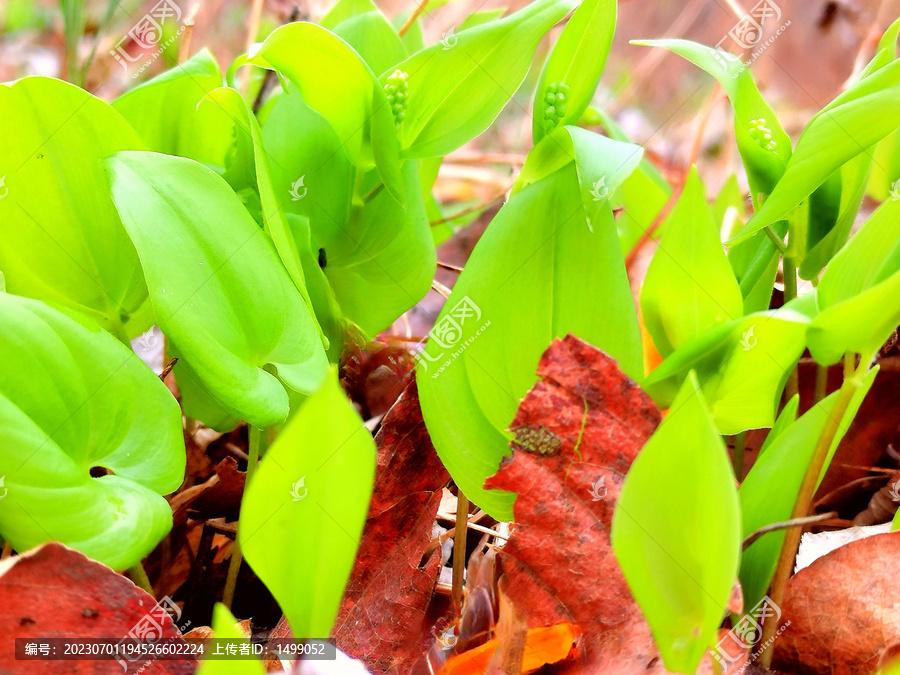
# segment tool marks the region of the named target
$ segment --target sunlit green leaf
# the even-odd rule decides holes
[[[444,155],[464,144],[487,129],[518,88],[526,75],[534,52],[542,36],[575,6],[574,0],[536,0],[517,12],[503,19],[483,24],[455,34],[456,44],[448,50],[440,42],[413,55],[398,65],[397,69],[408,75],[408,105],[402,122],[399,126],[400,142],[406,156],[419,158]]]
[[[774,441],[760,455],[743,482],[739,491],[743,522],[743,538],[763,526],[788,520],[791,516],[803,478],[823,430],[832,418],[832,412],[841,392],[835,392],[816,405],[775,437]],[[763,535],[745,551],[742,557],[740,577],[746,606],[754,606],[765,594],[773,574],[785,534],[784,529]],[[866,375],[853,397],[839,424],[823,469],[827,469],[835,450],[846,432],[874,379],[877,367]]]
[[[166,387],[127,347],[86,319],[82,323],[39,301],[0,292],[0,359],[8,366],[0,370],[0,426],[4,431],[4,441],[0,449],[0,476],[5,476],[4,496],[0,513],[0,533],[19,553],[46,541],[60,541],[116,569],[128,568],[146,556],[168,532],[172,524],[171,508],[160,495],[174,491],[184,478],[185,460],[180,408]],[[111,472],[95,479],[90,473],[97,466]]]
[[[294,636],[299,639],[329,635],[353,564],[369,505],[375,469],[376,449],[371,435],[339,385],[336,371],[332,370],[318,391],[309,398],[292,418],[267,452],[244,493],[238,531],[238,540],[247,562],[272,593],[284,612]]]
[[[725,447],[707,411],[696,377],[689,374],[667,417],[641,450],[628,472],[614,512],[611,535],[614,552],[632,592],[650,626],[667,670],[693,674],[707,649],[714,644],[739,566],[741,535],[741,518],[736,487]]]
[[[316,390],[325,372],[326,360],[313,316],[280,262],[272,242],[257,225],[222,178],[192,160],[145,152],[124,152],[108,160],[113,199],[138,250],[161,329],[212,398],[223,409],[255,425],[266,426],[287,418],[288,396],[282,383],[303,393]]]
[[[872,356],[887,339],[900,321],[900,202],[891,200],[882,204],[843,248],[835,256],[824,272],[818,288],[819,314],[811,325],[808,336],[810,352],[820,364],[836,363],[846,351]]]
[[[261,661],[254,659],[224,658],[222,659],[207,659],[202,662],[197,670],[195,675],[263,675],[265,670]],[[239,627],[237,620],[223,604],[217,602],[213,609],[212,629],[214,640],[228,640],[230,644],[238,646],[250,642]]]
[[[53,78],[31,77],[0,87],[0,118],[9,132],[0,134],[0,152],[5,164],[0,206],[0,268],[4,271],[8,291],[72,307],[86,314],[119,337],[137,337],[153,324],[148,316],[137,316],[148,296],[135,250],[108,195],[101,159],[120,150],[142,148],[142,144],[135,132],[111,106],[74,86]]]
[[[553,339],[572,333],[610,353],[629,376],[639,378],[642,366],[638,326],[609,201],[590,202],[592,230],[580,192],[578,175],[572,163],[519,191],[501,209],[475,247],[431,333],[417,373],[424,418],[439,455],[463,493],[497,519],[512,520],[513,493],[482,489],[483,481],[497,470],[501,458],[509,452],[507,431],[521,399],[537,379],[535,373],[540,356]],[[613,152],[605,156],[609,165],[598,168],[611,177],[618,166]]]
[[[704,187],[694,166],[689,174],[682,194],[667,220],[662,238],[648,269],[641,293],[641,309],[643,321],[661,355],[665,356],[694,338],[710,326],[726,320],[739,318],[743,313],[743,298],[719,238],[719,233],[706,200]]]

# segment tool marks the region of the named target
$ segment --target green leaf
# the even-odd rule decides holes
[[[298,21],[284,26],[272,32],[248,63],[275,69],[299,90],[306,104],[326,119],[336,132],[343,152],[351,163],[366,169],[375,166],[387,190],[400,202],[404,202],[403,179],[400,173],[399,149],[393,116],[385,92],[361,56],[343,40],[322,27]]]
[[[401,166],[402,190],[407,196],[405,208],[385,190],[378,190],[363,204],[361,198],[354,199],[354,185],[359,169],[353,166],[340,151],[340,140],[324,119],[306,105],[296,92],[290,91],[283,95],[273,108],[263,129],[263,141],[267,151],[276,194],[284,195],[282,207],[287,214],[293,240],[306,262],[304,267],[310,290],[318,317],[331,340],[341,344],[346,321],[353,322],[370,338],[387,327],[427,293],[435,270],[436,256],[415,163],[408,160]],[[293,183],[303,177],[303,199],[290,198]],[[318,261],[320,249],[326,265],[321,269]]]
[[[196,671],[196,675],[262,675],[266,672],[262,663],[255,659],[205,659]],[[213,610],[212,628],[213,632],[213,638],[217,640],[228,640],[230,644],[238,646],[250,642],[240,629],[237,620],[223,604],[216,603]]]
[[[669,407],[690,370],[695,371],[719,432],[723,434],[734,434],[750,429],[769,427],[774,423],[776,407],[788,375],[797,363],[805,347],[805,340],[814,310],[814,294],[808,294],[779,309],[752,314],[742,318],[717,324],[669,355],[646,379],[643,387],[661,407]]]
[[[144,333],[153,322],[137,314],[148,297],[137,256],[107,192],[100,159],[119,150],[141,148],[140,138],[111,106],[76,87],[59,80],[32,76],[9,85],[0,85],[0,118],[11,132],[0,135],[0,154],[4,159],[4,197],[0,202],[0,220],[3,224],[0,240],[0,267],[5,273],[8,292],[68,306],[86,314],[122,340]]]
[[[210,91],[222,86],[223,78],[217,62],[209,50],[204,48],[185,62],[139,85],[116,99],[112,104],[140,135],[149,150],[187,157],[212,165],[224,166],[225,151],[230,140],[230,126],[227,119],[221,119],[211,124],[211,120],[200,118],[195,111],[198,104]]]
[[[459,30],[463,30],[494,21],[499,20],[507,11],[508,7],[499,7],[490,9],[480,10],[470,13],[459,26]],[[446,43],[449,44],[449,39]]]
[[[818,302],[819,314],[810,326],[808,338],[810,352],[819,363],[825,365],[837,362],[845,352],[859,353],[866,357],[872,356],[889,337],[900,321],[900,219],[900,202],[891,200],[882,204],[843,248],[835,256],[824,272],[818,288]]]
[[[775,437],[773,441],[757,459],[741,486],[739,492],[743,517],[743,538],[766,525],[787,520],[791,517],[803,477],[811,460],[816,444],[832,414],[840,392],[835,392],[816,405]],[[754,606],[765,594],[773,575],[785,534],[784,530],[764,534],[743,553],[740,578],[746,606]],[[841,420],[827,456],[822,475],[829,465],[832,457],[870,387],[877,372],[876,368],[868,372],[857,390]]]
[[[617,5],[616,0],[584,0],[565,25],[544,67],[535,93],[533,118],[533,138],[535,145],[556,126],[574,124],[578,121],[590,103],[602,74],[615,32]],[[564,100],[560,101],[559,94],[550,91],[551,85],[564,85]]]
[[[331,631],[345,586],[351,572],[368,509],[375,472],[376,448],[371,435],[340,387],[334,368],[317,392],[311,396],[291,419],[266,454],[248,486],[243,499],[238,530],[238,541],[248,563],[275,597],[287,618],[296,639],[327,636]]]
[[[326,361],[315,323],[307,306],[278,259],[275,248],[222,178],[192,160],[144,152],[123,152],[107,160],[114,201],[139,252],[160,328],[210,395],[222,409],[257,426],[267,426],[284,420],[288,413],[288,396],[282,383],[304,394],[316,390],[325,372]]]
[[[681,39],[631,41],[637,45],[666,48],[698,66],[717,79],[727,94],[734,109],[736,142],[746,169],[754,204],[760,193],[768,195],[784,173],[786,164],[791,156],[791,142],[771,108],[758,91],[749,69],[736,57],[723,50]],[[771,138],[765,138],[764,133],[768,133]]]
[[[900,126],[900,61],[894,61],[855,83],[814,116],[803,132],[781,179],[766,201],[747,225],[731,242],[739,242],[767,225],[782,219],[805,199],[834,172],[847,162],[862,153],[870,155],[870,148]]]
[[[645,445],[628,471],[614,512],[611,535],[613,549],[630,589],[648,622],[668,671],[694,673],[706,650],[714,644],[737,572],[741,545],[741,520],[737,493],[725,446],[712,422],[695,376],[689,375],[665,420]]]
[[[706,200],[704,187],[696,171],[696,167],[692,167],[681,196],[667,219],[663,236],[648,269],[641,293],[641,310],[644,323],[659,353],[665,356],[694,338],[707,328],[720,322],[740,317],[743,313],[743,298],[719,238],[719,233]]]
[[[306,302],[311,312],[313,311],[296,242],[292,237],[283,210],[283,204],[288,198],[287,194],[279,198],[274,191],[269,166],[271,158],[265,151],[260,128],[248,105],[236,90],[226,87],[222,87],[210,93],[198,104],[203,109],[216,109],[233,121],[233,135],[237,144],[247,149],[247,163],[253,167],[242,167],[241,172],[250,174],[249,185],[259,195],[263,228],[272,239],[279,256],[298,290]],[[232,175],[233,171],[229,169],[225,176],[226,180]]]
[[[407,56],[406,50],[397,33],[381,12],[372,4],[372,10],[346,19],[335,25],[332,29],[334,33],[343,39],[359,53],[374,73],[382,73],[401,61]]]
[[[575,0],[536,0],[519,11],[503,19],[464,30],[456,35],[456,45],[449,49],[438,43],[413,55],[398,65],[397,69],[408,74],[408,106],[399,128],[400,142],[405,156],[416,158],[442,156],[461,146],[486,130],[519,87],[526,75],[534,52],[543,35],[575,6]],[[381,76],[382,83],[386,81],[387,72]]]
[[[589,226],[575,167],[570,164],[516,193],[501,209],[475,247],[431,333],[417,372],[423,415],[437,451],[459,487],[473,501],[498,520],[513,520],[514,493],[482,489],[484,480],[495,472],[502,458],[509,453],[507,430],[521,399],[537,379],[535,373],[540,356],[553,339],[572,333],[608,352],[631,377],[640,377],[642,360],[637,321],[611,208],[606,200],[591,202],[593,231]],[[604,171],[612,176],[618,164],[611,153]]]
[[[180,408],[166,387],[127,347],[86,319],[77,320],[39,301],[0,292],[0,359],[8,366],[0,370],[0,426],[5,432],[0,454],[0,476],[4,476],[6,492],[0,512],[0,533],[19,553],[48,541],[60,541],[116,569],[128,568],[146,556],[172,528],[172,512],[162,494],[174,491],[184,478],[185,457]],[[98,478],[90,476],[92,467],[108,468],[111,473]]]
[[[602,204],[607,204],[610,198],[632,174],[642,159],[644,149],[634,144],[616,141],[578,127],[566,126],[553,131],[550,136],[551,140],[532,149],[510,193],[514,195],[526,186],[536,182],[570,164],[575,166],[582,203],[590,226],[590,215]]]

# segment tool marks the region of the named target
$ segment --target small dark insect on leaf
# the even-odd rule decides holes
[[[324,269],[327,264],[327,258],[326,253],[324,248],[320,248],[318,251],[318,263],[320,268]]]
[[[555,455],[560,451],[562,444],[561,440],[544,426],[536,427],[521,427],[511,430],[515,435],[514,443],[522,449],[528,452],[548,456]]]

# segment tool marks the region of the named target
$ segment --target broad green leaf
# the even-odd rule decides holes
[[[641,451],[627,473],[614,513],[611,534],[613,549],[628,585],[649,624],[667,670],[693,674],[707,649],[714,644],[738,569],[741,541],[741,518],[736,487],[725,447],[712,422],[696,377],[690,374],[665,419]]]
[[[455,37],[458,42],[448,50],[440,42],[413,55],[398,65],[397,69],[408,74],[408,105],[403,119],[398,128],[404,156],[421,158],[445,155],[479,135],[491,124],[518,88],[527,74],[533,54],[543,35],[575,6],[575,0],[537,0],[508,17],[459,32]],[[381,76],[383,84],[390,72]]]
[[[768,225],[783,218],[804,200],[833,173],[847,162],[862,153],[871,154],[871,147],[900,126],[900,61],[894,61],[857,82],[837,97],[812,118],[802,134],[782,178],[756,214],[731,242],[737,242]]]
[[[305,105],[295,91],[283,95],[272,110],[263,130],[263,141],[267,152],[276,195],[283,195],[282,202],[296,247],[307,262],[304,266],[309,286],[314,286],[313,277],[324,276],[316,291],[310,290],[317,314],[330,339],[341,344],[345,322],[353,322],[370,338],[387,327],[427,293],[435,270],[436,256],[414,161],[404,161],[401,171],[407,202],[405,208],[385,190],[378,190],[363,204],[361,198],[354,199],[354,183],[358,170],[341,154],[339,138],[322,117]],[[293,192],[301,198],[291,198],[292,186],[302,177],[304,185]]]
[[[296,638],[322,637],[330,634],[345,586],[351,572],[368,510],[375,470],[376,450],[372,436],[339,385],[336,370],[332,369],[317,392],[310,397],[290,420],[264,457],[244,494],[238,529],[238,540],[247,562],[272,593],[282,609]]]
[[[576,123],[589,105],[601,77],[612,42],[616,24],[617,0],[584,0],[565,25],[544,67],[536,90],[533,115],[533,138],[535,145],[557,126]],[[563,99],[556,93],[549,91],[552,85],[563,86]]]
[[[790,519],[804,474],[810,462],[818,440],[827,424],[834,416],[834,409],[842,392],[834,392],[816,405],[779,434],[759,457],[746,477],[739,490],[743,522],[743,537],[748,536],[761,527]],[[746,606],[754,606],[765,594],[774,572],[785,531],[781,530],[762,535],[742,555],[740,578]],[[840,422],[823,468],[823,476],[836,449],[873,382],[877,368],[868,372],[855,392]]]
[[[604,350],[633,378],[640,377],[642,362],[638,325],[609,201],[591,202],[590,229],[575,168],[572,163],[516,193],[501,209],[479,241],[432,330],[417,372],[423,415],[437,451],[459,487],[475,503],[499,520],[513,520],[514,493],[482,489],[484,480],[495,472],[502,458],[509,453],[507,430],[521,399],[537,379],[535,373],[540,356],[553,339],[572,333]],[[612,155],[604,171],[612,175],[617,166]]]
[[[274,69],[299,90],[306,104],[327,120],[339,137],[341,150],[351,163],[365,169],[375,166],[387,190],[400,202],[404,202],[403,181],[400,171],[398,142],[393,116],[383,88],[360,55],[342,39],[322,27],[298,21],[284,26],[272,32],[248,63]]]
[[[723,321],[740,317],[743,313],[743,298],[719,238],[719,233],[706,200],[704,187],[696,171],[696,167],[692,167],[681,196],[668,218],[662,238],[648,269],[641,293],[641,310],[644,323],[659,353],[665,356],[694,338],[709,327]]]
[[[631,41],[637,45],[666,48],[698,66],[717,79],[727,94],[734,109],[736,142],[747,172],[754,204],[759,194],[768,195],[784,173],[786,164],[791,156],[791,142],[771,108],[760,94],[749,70],[738,58],[723,50],[681,39]]]
[[[590,216],[601,203],[606,204],[634,171],[642,159],[643,149],[637,145],[616,141],[578,127],[566,126],[552,132],[550,142],[539,145],[531,151],[511,191],[513,195],[526,186],[536,182],[570,164],[574,164],[581,198],[590,226]]]
[[[265,669],[261,661],[254,659],[233,659],[205,659],[196,671],[196,675],[264,675]],[[214,640],[226,640],[238,647],[249,642],[239,627],[237,620],[223,604],[217,602],[213,609],[212,629]]]
[[[723,434],[735,434],[745,430],[772,426],[781,392],[788,376],[802,354],[815,303],[814,294],[807,294],[780,309],[757,313],[713,326],[669,355],[646,379],[644,387],[661,407],[669,407],[690,370],[694,370],[701,384],[704,395],[719,432]]]
[[[463,30],[494,21],[499,20],[506,12],[508,8],[504,7],[476,11],[469,14],[459,26],[459,30]],[[445,40],[445,47],[451,48],[456,45],[450,45],[450,40]]]
[[[630,252],[641,237],[651,226],[667,203],[672,193],[672,188],[650,161],[644,157],[633,173],[624,181],[619,189],[612,197],[614,207],[621,206],[624,210],[617,219],[620,242],[624,253]],[[597,118],[595,123],[603,126],[610,138],[623,142],[633,142],[613,119],[602,111],[590,110]],[[659,237],[663,229],[659,227],[654,234]]]
[[[837,362],[847,351],[861,354],[865,357],[872,356],[889,337],[900,321],[900,202],[891,200],[882,204],[844,247],[835,256],[824,272],[818,288],[818,302],[819,314],[810,327],[808,338],[810,352],[819,363],[825,365]]]
[[[325,373],[326,360],[313,316],[280,262],[270,239],[260,229],[222,178],[192,160],[145,152],[123,152],[107,160],[114,201],[139,252],[160,328],[218,406],[253,425],[266,426],[285,420],[288,413],[288,395],[281,383],[306,394],[316,389]]]
[[[343,39],[359,53],[374,73],[382,73],[401,61],[406,57],[407,53],[399,36],[383,14],[373,6],[373,10],[346,19],[335,25],[332,29],[334,33]]]
[[[776,439],[796,421],[799,407],[799,394],[795,394],[787,402],[778,416],[774,424],[766,436],[765,440],[758,451],[760,456],[773,444]]]
[[[119,97],[112,104],[140,135],[148,150],[187,157],[215,166],[224,166],[224,153],[230,140],[230,126],[227,119],[215,120],[201,119],[195,112],[198,103],[211,91],[223,85],[223,77],[217,62],[209,50],[204,48],[185,62],[143,83]]]
[[[798,271],[801,278],[809,280],[816,279],[821,271],[844,244],[856,219],[861,202],[864,196],[868,176],[873,163],[869,155],[864,153],[850,160],[840,168],[841,189],[839,202],[833,212],[836,216],[833,226],[819,237],[806,242],[806,251],[799,264]],[[810,202],[810,211],[813,207],[812,196]],[[818,190],[812,194],[814,198]]]
[[[0,292],[0,359],[7,366],[0,370],[0,428],[4,428],[4,440],[0,450],[0,476],[5,477],[5,494],[0,511],[0,533],[19,553],[48,541],[60,541],[116,569],[128,568],[146,556],[171,529],[172,509],[160,495],[174,491],[184,478],[185,457],[180,408],[168,390],[132,351],[87,319],[75,319],[39,301]],[[97,466],[111,471],[95,479],[90,472]]]
[[[309,296],[296,242],[292,239],[282,206],[289,198],[287,194],[279,196],[274,192],[269,166],[270,157],[264,149],[261,131],[254,115],[244,100],[236,90],[226,87],[222,87],[212,92],[199,104],[201,108],[217,109],[234,123],[232,133],[237,143],[248,149],[247,163],[253,166],[247,172],[251,174],[250,187],[256,191],[260,200],[261,224],[272,239],[282,261],[296,287],[313,312],[313,308]],[[229,169],[225,176],[226,181],[232,173]]]
[[[106,188],[101,159],[120,150],[143,147],[136,133],[113,107],[74,86],[58,80],[32,76],[0,87],[0,117],[9,133],[0,134],[0,154],[4,159],[4,186],[0,188],[0,267],[5,273],[8,292],[68,306],[84,313],[121,339],[137,337],[152,325],[152,319],[138,315],[148,296],[134,247],[121,223]]]

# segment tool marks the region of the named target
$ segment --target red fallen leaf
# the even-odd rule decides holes
[[[0,564],[0,661],[0,671],[5,675],[31,674],[37,672],[109,674],[123,675],[123,667],[116,660],[100,661],[77,660],[63,661],[41,661],[15,660],[15,638],[85,638],[124,639],[138,623],[146,620],[151,609],[157,608],[154,618],[164,638],[181,639],[181,634],[168,615],[163,616],[151,596],[108,567],[58,543],[48,543],[27,553],[9,559]],[[196,662],[167,660],[149,661],[139,660],[129,665],[127,674],[135,673],[144,666],[142,673],[153,675],[187,675],[196,669]]]
[[[554,341],[541,358],[537,371],[542,380],[535,384],[522,401],[510,428],[519,440],[540,434],[557,449],[551,454],[535,454],[519,442],[513,441],[515,452],[486,483],[484,487],[517,492],[514,528],[499,558],[509,582],[508,594],[534,627],[573,622],[580,626],[584,635],[578,660],[560,667],[558,672],[576,673],[621,672],[646,672],[660,661],[648,627],[627,586],[612,552],[609,534],[614,505],[626,473],[636,455],[661,421],[661,414],[649,397],[619,370],[614,360],[594,347],[571,335]]]
[[[362,660],[372,673],[407,673],[427,649],[430,637],[425,617],[440,570],[440,549],[435,550],[423,564],[422,559],[432,537],[432,528],[440,502],[441,491],[450,478],[437,456],[422,419],[416,384],[412,382],[388,412],[375,439],[378,450],[376,476],[371,505],[354,567],[344,595],[332,635],[340,649],[350,656]],[[273,633],[273,638],[290,635],[283,620]]]
[[[556,663],[568,656],[578,635],[578,628],[569,622],[556,625],[529,629],[525,638],[521,663],[521,673],[532,673],[546,665]],[[500,645],[499,638],[494,638],[480,646],[451,658],[440,671],[440,675],[481,675],[485,673]]]
[[[362,351],[357,344],[350,342],[346,343],[345,355],[341,368],[341,379],[343,387],[353,401],[360,407],[363,418],[367,419],[386,413],[402,393],[409,382],[409,375],[415,365],[415,359],[406,342],[391,336],[382,336],[371,342]]]
[[[781,625],[789,624],[775,640],[774,667],[787,672],[838,675],[874,672],[884,651],[900,640],[900,623],[896,609],[900,603],[900,576],[897,571],[900,554],[900,532],[891,532],[873,536],[853,542],[828,553],[797,573],[790,579],[782,609]]]
[[[615,502],[632,461],[661,421],[661,413],[647,395],[619,369],[613,358],[572,335],[554,341],[542,356],[538,368],[539,381],[524,398],[510,427],[517,437],[511,444],[515,451],[485,483],[485,487],[517,492],[511,537],[501,550],[500,563],[509,583],[507,592],[517,607],[527,615],[529,628],[572,622],[580,626],[582,637],[576,658],[553,666],[552,672],[573,674],[618,673],[666,673],[648,626],[630,592],[612,551],[609,534]],[[707,654],[699,672],[711,672],[711,659]]]

